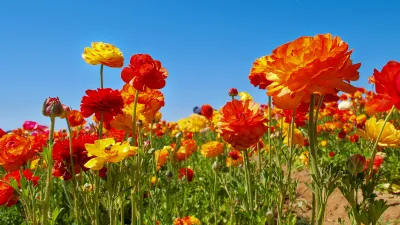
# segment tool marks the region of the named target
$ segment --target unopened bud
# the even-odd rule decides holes
[[[58,97],[54,98],[50,98],[50,97],[44,101],[42,109],[42,114],[47,117],[53,117],[51,118],[59,117],[63,116],[64,112],[64,110],[63,106],[60,101]]]
[[[230,88],[228,92],[229,96],[230,96],[234,97],[238,95],[238,90],[235,88],[231,88],[231,90]]]
[[[356,174],[361,173],[364,169],[366,162],[366,160],[364,156],[360,154],[355,154],[348,158],[347,163],[347,167],[348,171],[352,173],[352,174]]]

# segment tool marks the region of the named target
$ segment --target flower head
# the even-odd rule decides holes
[[[13,187],[9,185],[11,182],[11,180],[15,180],[19,189],[21,186],[20,179],[21,181],[21,172],[19,171],[16,171],[9,173],[3,177],[0,181],[0,205],[5,205],[6,207],[10,207],[14,205],[18,202],[19,197]],[[39,177],[33,176],[33,173],[29,170],[23,170],[22,173],[26,180],[31,181],[35,187],[39,181]]]
[[[400,63],[395,61],[390,61],[382,68],[381,72],[375,69],[373,75],[375,80],[376,90],[377,94],[382,96],[381,101],[377,109],[378,112],[386,111],[390,109],[394,105],[398,109],[400,109]]]
[[[115,140],[112,138],[105,138],[107,139],[97,140],[92,144],[85,144],[85,147],[88,153],[88,156],[96,156],[89,160],[84,166],[92,170],[99,170],[103,168],[106,162],[116,163],[121,161],[127,157],[131,154],[131,150],[128,142],[120,143],[115,143]]]
[[[193,180],[194,172],[192,169],[188,168],[181,168],[178,173],[178,179],[184,178],[185,177],[189,183],[190,182]]]
[[[209,158],[213,158],[217,157],[223,153],[224,151],[224,144],[220,142],[216,141],[212,141],[206,143],[201,146],[201,153],[204,157]]]
[[[329,34],[325,34],[312,37],[302,37],[276,48],[272,53],[264,59],[263,72],[267,81],[272,82],[267,87],[268,95],[273,97],[274,104],[279,108],[286,109],[293,109],[299,105],[302,101],[308,101],[311,94],[336,94],[338,90],[348,93],[354,93],[357,89],[349,84],[350,81],[355,81],[359,79],[359,74],[358,70],[361,64],[353,64],[350,58],[352,51],[348,51],[348,45],[338,37],[333,37]]]
[[[359,136],[372,141],[375,142],[377,139],[382,128],[384,124],[384,120],[380,119],[382,120],[376,121],[376,117],[372,117],[366,121],[365,124],[365,130],[359,129],[358,128],[357,133]],[[396,146],[400,146],[400,131],[396,129],[394,125],[390,123],[386,123],[383,131],[378,143],[379,146],[392,146],[392,147]]]
[[[144,91],[148,88],[153,89],[162,89],[166,84],[165,80],[168,76],[168,73],[166,69],[162,67],[161,62],[153,59],[150,55],[146,54],[136,54],[131,57],[129,66],[124,68],[121,73],[121,77],[124,82],[128,83],[136,89],[140,91]]]
[[[267,131],[267,126],[264,124],[267,123],[267,119],[263,115],[258,105],[251,101],[243,101],[233,100],[232,102],[228,102],[221,110],[222,116],[218,124],[219,132],[224,141],[225,141],[232,145],[232,147],[238,150],[245,150],[249,147],[258,142],[261,136]]]
[[[5,170],[9,171],[13,171],[17,170],[22,166],[29,160],[32,158],[35,153],[31,148],[31,142],[29,138],[24,137],[14,134],[5,134],[0,140],[0,165],[4,167]]]
[[[67,117],[68,121],[69,122],[71,127],[83,126],[86,122],[81,112],[77,110],[71,110]]]
[[[238,95],[238,90],[235,88],[230,88],[228,92],[228,95],[232,97],[234,97]]]
[[[60,117],[64,116],[65,110],[58,97],[54,98],[49,97],[49,98],[44,101],[42,109],[42,114],[47,117]]]
[[[87,47],[84,50],[82,57],[88,64],[95,65],[101,64],[105,66],[116,68],[120,68],[122,67],[124,62],[124,58],[122,53],[118,48],[111,44],[100,42],[92,42],[92,44],[91,48]]]
[[[212,119],[214,109],[208,104],[204,104],[206,105],[202,105],[201,110],[201,115],[205,117],[210,120],[211,119]]]
[[[117,90],[113,90],[110,88],[99,88],[96,90],[86,90],[86,96],[83,97],[81,103],[81,110],[82,116],[86,118],[92,116],[90,115],[95,114],[96,119],[100,121],[101,117],[101,111],[104,115],[104,121],[109,122],[114,116],[118,114],[122,114],[122,109],[124,106],[123,100],[119,91]]]

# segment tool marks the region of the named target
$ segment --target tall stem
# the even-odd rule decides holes
[[[137,221],[137,203],[136,194],[139,191],[137,186],[139,182],[137,181],[141,178],[137,175],[140,173],[136,170],[138,170],[140,166],[137,162],[137,166],[132,175],[136,180],[136,182],[131,182],[136,184],[136,186],[131,192],[131,225],[135,225]],[[136,114],[137,104],[139,93],[137,89],[135,93],[135,94],[133,110],[132,123],[132,133],[131,146],[136,146]],[[140,157],[140,152],[138,150],[137,154],[137,157]]]
[[[377,147],[380,139],[383,133],[385,126],[394,110],[395,110],[395,106],[393,105],[391,109],[385,119],[383,125],[377,138],[372,148],[372,154],[371,161],[368,166],[368,171],[367,169],[368,174],[371,174],[366,178],[366,182],[368,185],[371,178],[373,179],[373,175],[374,175],[372,170],[373,166],[373,163],[375,159],[377,151]]]
[[[101,64],[100,69],[100,88],[103,88],[104,87],[104,83],[103,72],[104,68],[103,64]]]
[[[250,167],[249,163],[248,150],[245,150],[244,153],[245,174],[246,180],[247,189],[248,207],[249,207],[248,209],[250,213],[250,214],[252,218],[253,212],[253,204],[251,183],[250,174]]]
[[[49,220],[49,213],[50,199],[52,184],[52,166],[53,168],[52,161],[52,150],[54,138],[55,121],[55,117],[50,117],[50,122],[51,120],[50,126],[48,142],[48,150],[49,152],[47,162],[47,176],[45,190],[45,195],[43,209],[42,225],[47,225]]]
[[[314,213],[318,213],[320,208],[321,203],[320,200],[321,200],[320,195],[320,188],[317,183],[318,182],[320,181],[320,176],[318,168],[317,153],[315,147],[316,139],[315,135],[314,114],[315,100],[315,96],[316,95],[312,94],[310,100],[309,120],[308,129],[309,141],[310,141],[309,145],[310,151],[311,171],[313,176],[316,180],[317,181],[313,180],[314,193],[315,197],[315,208],[313,208],[313,213],[315,215]]]
[[[272,97],[270,96],[268,96],[268,129],[267,133],[268,137],[268,142],[269,160],[269,165],[271,168],[272,164],[272,158],[271,135],[271,130],[272,122],[271,113],[272,101]]]
[[[78,210],[77,199],[78,199],[76,194],[77,190],[76,189],[78,185],[77,184],[74,164],[73,155],[73,144],[72,139],[73,139],[72,135],[73,135],[70,124],[68,120],[68,118],[66,118],[67,127],[68,131],[69,139],[70,160],[70,168],[72,176],[72,180],[73,184],[72,192],[74,203],[74,210],[78,225],[80,224],[80,210]]]

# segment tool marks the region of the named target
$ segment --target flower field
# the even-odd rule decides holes
[[[361,63],[351,61],[352,50],[343,39],[327,34],[312,36],[305,36],[279,46],[249,64],[249,83],[266,93],[265,104],[254,102],[250,94],[235,88],[228,89],[224,106],[218,110],[207,104],[194,107],[192,114],[177,121],[164,121],[160,110],[165,104],[162,90],[168,83],[168,66],[148,54],[134,54],[127,63],[121,50],[111,44],[96,42],[83,50],[82,58],[88,65],[99,67],[99,88],[84,92],[78,109],[71,109],[57,97],[51,97],[43,101],[42,115],[48,118],[49,124],[40,124],[27,120],[20,128],[9,131],[0,130],[0,224],[17,224],[48,225],[63,224],[86,225],[143,225],[195,225],[199,224],[232,225],[346,224],[359,225],[400,224],[400,62],[392,61],[372,71],[368,80],[373,88],[355,87],[350,83],[360,79],[359,70]],[[106,69],[122,70],[120,78],[125,84],[117,90],[108,88],[103,78],[108,75]],[[55,131],[55,124],[64,124],[65,129]]]

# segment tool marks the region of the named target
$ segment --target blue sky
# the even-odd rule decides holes
[[[96,40],[114,44],[122,50],[125,57],[125,66],[129,63],[130,56],[137,53],[147,53],[160,60],[169,71],[166,87],[162,90],[165,95],[166,106],[162,110],[165,119],[171,122],[190,115],[195,105],[210,104],[215,108],[221,107],[228,99],[227,90],[232,87],[251,93],[257,102],[265,103],[267,99],[265,92],[254,87],[249,83],[248,74],[253,61],[260,56],[270,54],[273,49],[282,44],[293,40],[301,36],[308,36],[328,32],[339,36],[355,50],[352,57],[355,62],[362,62],[360,80],[355,84],[359,86],[370,87],[367,82],[367,77],[371,75],[374,67],[380,69],[389,60],[399,60],[400,55],[399,34],[400,16],[398,12],[400,2],[393,0],[377,1],[267,0],[258,1],[248,0],[225,1],[221,0],[188,0],[120,1],[90,0],[51,1],[39,0],[35,1],[0,1],[0,47],[2,51],[0,63],[0,85],[2,96],[0,100],[0,128],[9,129],[20,127],[25,120],[32,120],[47,125],[49,120],[41,115],[42,102],[49,96],[59,96],[63,103],[77,110],[86,89],[96,89],[99,85],[99,67],[86,64],[81,58],[82,50]],[[117,89],[123,85],[120,75],[121,69],[105,68],[105,86]],[[59,121],[57,127],[65,127],[64,121]]]

